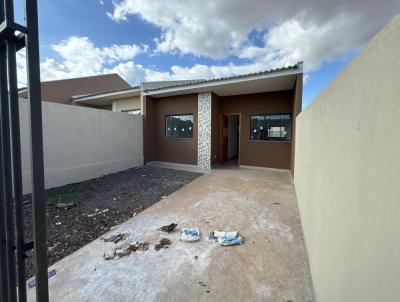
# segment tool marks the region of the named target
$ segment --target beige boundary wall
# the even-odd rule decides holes
[[[143,165],[143,124],[141,115],[131,115],[109,111],[47,102],[43,102],[43,128],[45,175],[45,186],[49,188],[90,179],[138,166]],[[31,191],[30,169],[29,122],[29,105],[27,100],[20,100],[21,135],[23,184],[24,194]]]
[[[400,95],[400,16],[397,16],[379,33],[374,37],[362,51],[345,69],[297,119],[295,172],[294,180],[317,299],[321,302],[355,302],[400,301]]]

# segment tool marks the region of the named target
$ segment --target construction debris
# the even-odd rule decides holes
[[[159,243],[155,246],[155,250],[157,250],[157,251],[163,248],[169,248],[167,247],[171,244],[171,240],[167,238],[162,238]]]
[[[168,225],[166,225],[161,227],[160,230],[164,232],[168,232],[168,233],[173,231],[177,226],[177,224],[176,223],[172,223]]]
[[[132,217],[134,217],[141,212],[144,211],[144,207],[142,206],[140,207],[135,209],[133,214]]]
[[[97,208],[96,208],[94,213],[90,214],[87,214],[87,217],[94,217],[98,215],[103,214],[109,211],[109,209],[108,208],[101,211]]]
[[[150,243],[146,242],[141,243],[137,241],[136,242],[129,244],[129,249],[133,252],[140,250],[138,251],[147,251],[149,248],[149,244]]]
[[[61,209],[68,210],[76,206],[76,203],[72,202],[68,203],[60,202],[61,203],[57,203],[56,206],[56,207]]]
[[[130,248],[128,247],[130,246],[125,246],[115,250],[115,255],[119,257],[123,257],[129,255],[131,252]]]
[[[114,242],[115,244],[122,240],[122,239],[127,238],[125,237],[129,234],[127,233],[125,233],[119,232],[107,238],[104,238],[103,241],[106,242]]]
[[[209,232],[209,239],[212,239],[217,241],[221,246],[225,246],[242,244],[243,240],[241,236],[238,232],[234,231],[226,232],[216,231],[213,231]]]
[[[116,253],[114,250],[112,251],[108,251],[104,253],[103,258],[106,260],[110,260],[114,258]]]
[[[60,242],[58,242],[53,245],[54,246],[48,247],[48,252],[52,252],[54,250],[60,245],[63,243]]]
[[[34,276],[33,278],[28,281],[28,287],[31,288],[35,287],[36,285],[36,280]],[[50,271],[48,271],[48,278],[50,278],[56,275],[56,270],[54,269]]]
[[[129,255],[133,252],[140,251],[147,251],[149,248],[149,244],[148,242],[144,242],[142,243],[137,241],[135,242],[121,245],[114,248],[113,250],[105,252],[103,256],[104,260],[110,260],[115,258],[115,256],[122,257]]]
[[[198,228],[196,227],[194,228],[183,228],[182,231],[181,240],[187,242],[191,242],[196,241],[200,239],[200,232]]]

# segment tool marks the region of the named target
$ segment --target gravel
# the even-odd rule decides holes
[[[156,202],[194,180],[202,174],[196,173],[164,169],[146,166],[127,170],[121,172],[82,182],[46,190],[46,197],[48,205],[46,210],[48,239],[48,262],[49,266],[77,250],[110,230],[110,228],[128,220]],[[32,240],[32,219],[30,202],[26,202],[24,209],[25,237],[26,242]],[[26,261],[26,277],[28,278],[34,274],[33,252],[29,250]],[[25,196],[28,201],[29,196]]]

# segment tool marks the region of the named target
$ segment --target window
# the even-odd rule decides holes
[[[251,116],[250,135],[250,140],[260,140],[283,141],[291,141],[291,114],[275,114],[273,115],[255,115]]]
[[[141,109],[133,109],[129,110],[122,110],[122,112],[129,114],[133,114],[140,115],[141,113]]]
[[[180,115],[166,115],[165,120],[165,128],[166,138],[192,138],[193,136],[193,114],[184,114]]]

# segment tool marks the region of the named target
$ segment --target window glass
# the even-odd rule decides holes
[[[172,118],[171,116],[167,116],[166,119],[166,137],[172,137],[173,133],[172,122]]]
[[[141,114],[141,109],[133,109],[129,110],[123,110],[121,111],[128,114],[132,114],[139,115]]]
[[[291,114],[275,114],[273,115],[255,115],[251,116],[250,125],[250,140],[268,140],[283,141],[287,141],[291,140]]]
[[[279,115],[271,115],[269,119],[268,130],[268,138],[266,139],[275,140],[280,140],[281,138],[281,116]]]
[[[283,140],[290,140],[291,138],[291,116],[288,114],[284,115],[281,115],[281,122],[282,132],[281,132]]]
[[[166,122],[165,123],[165,128],[166,138],[192,138],[193,136],[193,114],[185,114],[181,115],[167,115],[165,118]]]

